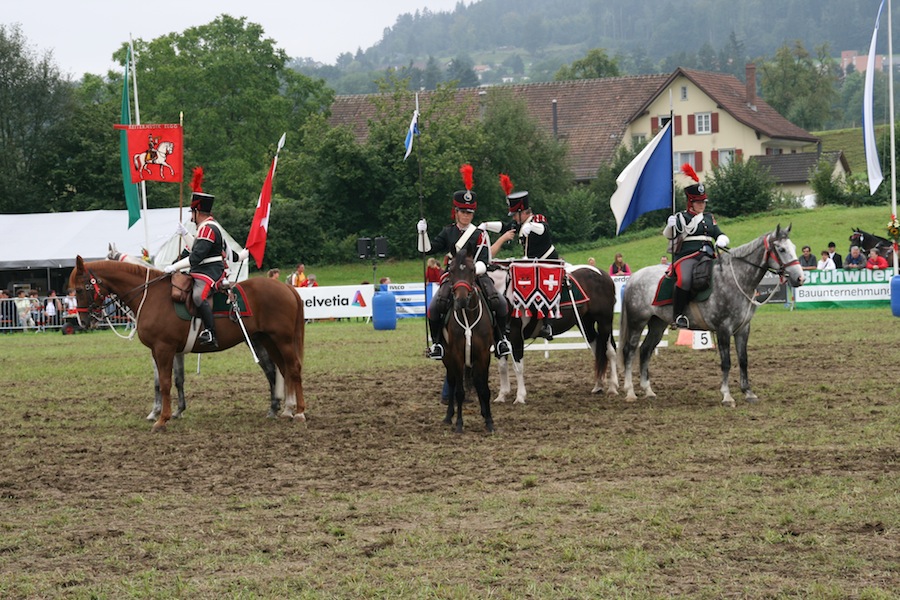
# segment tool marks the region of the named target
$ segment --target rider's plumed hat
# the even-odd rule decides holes
[[[500,174],[500,184],[505,193],[508,207],[508,216],[511,216],[519,212],[530,209],[528,191],[523,191],[512,193],[513,185],[507,174]]]
[[[472,190],[473,184],[473,168],[470,164],[465,164],[460,167],[460,171],[464,183],[465,189],[454,192],[453,197],[453,205],[456,210],[470,211],[474,212],[477,208],[476,195]]]
[[[196,210],[205,213],[211,213],[215,197],[210,194],[202,193],[203,168],[198,166],[194,168],[192,177],[191,186],[193,192],[191,199],[191,210]]]
[[[705,192],[705,187],[700,181],[696,173],[689,163],[684,163],[681,168],[682,172],[696,183],[686,186],[684,189],[687,199],[688,208],[696,201],[703,201],[707,200],[707,196]]]

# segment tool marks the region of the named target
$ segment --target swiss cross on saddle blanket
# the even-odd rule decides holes
[[[523,316],[541,318],[561,318],[560,304],[561,290],[565,275],[564,266],[559,264],[528,261],[510,263],[510,286],[509,293],[513,311],[512,316],[519,319]]]

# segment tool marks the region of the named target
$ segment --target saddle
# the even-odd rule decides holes
[[[217,318],[226,317],[236,319],[234,306],[236,305],[238,314],[242,317],[252,316],[252,312],[249,308],[243,288],[239,285],[229,286],[224,289],[220,288],[215,290],[211,296],[213,316]],[[171,277],[172,283],[171,294],[176,313],[182,320],[190,320],[198,316],[192,297],[193,278],[188,274],[180,272],[174,272]]]
[[[713,289],[713,260],[707,256],[708,260],[699,263],[695,266],[690,301],[695,302],[703,302],[709,298]],[[677,282],[676,261],[666,271],[660,279],[652,304],[654,306],[666,306],[673,303],[674,291]],[[708,271],[702,271],[708,267]]]

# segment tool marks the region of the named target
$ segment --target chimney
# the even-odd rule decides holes
[[[558,122],[557,103],[557,99],[554,99],[551,101],[552,105],[552,130],[554,139],[558,139]]]
[[[746,91],[746,101],[749,106],[754,106],[756,99],[756,66],[752,63],[747,63],[745,67]]]

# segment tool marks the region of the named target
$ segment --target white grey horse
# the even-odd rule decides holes
[[[760,302],[754,299],[756,288],[767,271],[776,273],[796,288],[803,284],[804,274],[799,264],[794,243],[789,239],[790,227],[783,229],[779,225],[775,230],[719,256],[714,262],[711,294],[707,300],[700,302],[691,301],[688,314],[692,329],[712,331],[716,334],[721,363],[722,379],[720,390],[723,395],[722,404],[733,407],[736,403],[730,392],[728,382],[731,363],[730,343],[733,336],[740,369],[740,383],[747,402],[755,402],[759,398],[752,392],[747,370],[748,364],[747,346],[750,330],[750,322]],[[624,367],[624,386],[627,401],[636,400],[632,379],[632,363],[644,326],[649,331],[640,347],[640,385],[648,399],[657,396],[650,387],[649,363],[655,349],[672,319],[672,306],[656,306],[652,304],[658,285],[667,267],[663,265],[655,265],[641,269],[630,277],[623,294],[619,347]],[[685,376],[678,372],[671,376]]]

